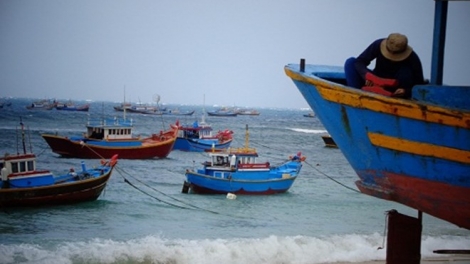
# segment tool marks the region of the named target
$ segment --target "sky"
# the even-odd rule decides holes
[[[48,0],[0,0],[0,97],[10,97],[121,102],[125,100],[133,102],[152,103],[159,94],[160,103],[171,104],[283,108],[305,108],[309,106],[284,71],[285,64],[298,63],[302,57],[310,64],[342,65],[348,57],[359,55],[373,40],[384,37],[393,32],[399,32],[408,36],[409,42],[422,61],[425,78],[430,78],[430,69],[435,1],[431,0],[244,0],[231,1],[211,0],[176,0],[172,1],[154,0],[82,0],[78,1]],[[470,85],[470,1],[451,1],[449,5],[444,71],[444,83],[452,85]]]

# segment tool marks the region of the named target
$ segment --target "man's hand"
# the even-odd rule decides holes
[[[367,80],[366,78],[365,85],[366,86],[374,86],[374,84],[371,80]]]
[[[401,88],[398,88],[393,94],[392,96],[399,97],[400,97],[404,96],[405,92],[405,89]]]

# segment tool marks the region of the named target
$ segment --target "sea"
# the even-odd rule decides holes
[[[0,208],[0,263],[189,263],[326,263],[386,260],[386,213],[393,209],[401,213],[417,217],[418,211],[397,203],[379,199],[360,193],[355,185],[357,176],[339,149],[326,147],[321,137],[328,133],[316,117],[305,117],[309,109],[257,108],[260,116],[215,117],[206,116],[205,120],[215,131],[228,129],[234,132],[233,148],[245,146],[247,137],[249,146],[257,149],[260,159],[275,165],[300,152],[306,159],[299,176],[287,193],[263,196],[239,195],[230,200],[226,195],[200,195],[182,192],[186,169],[198,168],[208,158],[206,153],[172,151],[166,159],[120,160],[102,195],[95,201],[72,205],[32,208]],[[41,136],[42,132],[70,136],[85,133],[87,119],[125,117],[135,121],[135,134],[144,136],[164,130],[177,121],[188,124],[201,120],[203,110],[212,111],[214,106],[168,104],[162,106],[182,111],[196,110],[193,116],[149,115],[118,112],[112,108],[120,102],[90,102],[90,112],[26,109],[35,99],[9,98],[11,105],[0,108],[0,154],[23,152],[18,131],[21,121],[26,128],[27,148],[37,155],[37,167],[59,174],[80,166],[81,159],[63,158],[52,152]],[[421,258],[433,258],[437,249],[470,249],[470,231],[431,216],[423,214]],[[88,167],[99,163],[98,159],[84,160]]]

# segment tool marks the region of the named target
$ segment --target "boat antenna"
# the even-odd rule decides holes
[[[126,93],[125,88],[126,88],[124,84],[124,95],[123,110],[123,119],[126,120]]]
[[[21,133],[22,138],[22,142],[23,150],[24,154],[26,154],[25,136],[24,129],[24,125],[22,121],[22,117],[20,117]]]
[[[205,124],[205,93],[203,96],[203,108],[201,120],[201,124]]]
[[[248,124],[246,124],[246,128],[245,139],[245,148],[248,149],[249,147],[249,135]]]

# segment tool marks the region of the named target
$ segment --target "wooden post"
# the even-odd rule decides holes
[[[412,217],[398,213],[395,209],[388,212],[388,229],[387,240],[386,263],[389,264],[420,264],[421,254],[420,256],[421,242],[422,221],[421,217],[417,218]]]

